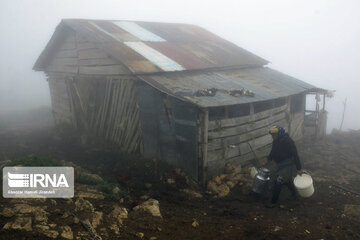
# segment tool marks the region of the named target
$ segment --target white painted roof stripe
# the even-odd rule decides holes
[[[160,68],[165,71],[177,71],[186,70],[181,65],[164,55],[158,51],[150,47],[149,46],[142,42],[124,42],[126,45],[144,57]]]
[[[113,21],[114,24],[126,31],[137,37],[141,40],[143,41],[162,42],[167,41],[162,38],[133,22],[119,21]]]
[[[115,35],[114,35],[111,33],[102,28],[95,23],[91,21],[90,22],[91,26],[92,25],[102,32],[110,36],[116,40],[121,41],[123,40],[119,38]]]

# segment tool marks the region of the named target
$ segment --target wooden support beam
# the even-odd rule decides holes
[[[208,133],[209,115],[209,110],[207,109],[205,109],[203,113],[203,141],[202,146],[203,152],[202,159],[201,170],[203,173],[202,179],[201,179],[203,184],[205,184],[206,178],[207,180],[206,170],[208,158]]]

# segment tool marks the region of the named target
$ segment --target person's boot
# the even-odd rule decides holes
[[[279,198],[282,186],[282,184],[278,182],[275,182],[273,191],[273,195],[271,199],[271,200],[264,206],[268,208],[272,208],[276,206],[278,204],[276,204]]]

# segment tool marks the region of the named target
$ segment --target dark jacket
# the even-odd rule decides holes
[[[289,161],[290,158],[296,166],[297,170],[298,170],[302,169],[300,161],[298,154],[297,149],[294,142],[286,132],[284,135],[273,141],[272,145],[272,149],[268,157],[269,162],[270,161],[274,160],[277,164],[280,164],[285,162],[285,160]]]

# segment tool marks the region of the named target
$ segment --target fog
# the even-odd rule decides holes
[[[261,0],[242,1],[238,0],[209,1],[163,1],[135,0],[131,1],[105,0],[2,0],[0,4],[0,50],[0,112],[23,110],[50,105],[50,96],[45,74],[33,71],[32,67],[62,18],[77,18],[131,20],[184,23],[198,25],[270,61],[268,66],[321,88],[336,90],[334,99],[327,99],[328,121],[328,131],[340,126],[343,108],[342,102],[347,98],[347,105],[343,129],[360,129],[359,101],[360,73],[359,67],[360,59],[360,16],[358,12],[360,2],[355,0],[319,0],[315,1]]]

